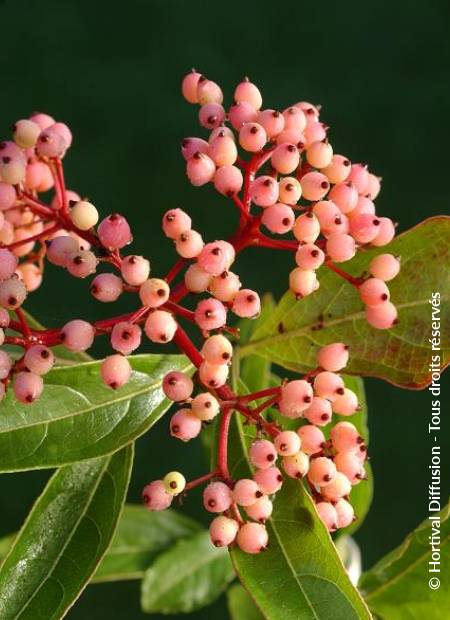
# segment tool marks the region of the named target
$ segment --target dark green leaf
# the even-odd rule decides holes
[[[133,460],[133,446],[129,445],[112,455],[61,468],[52,477],[27,518],[0,570],[0,617],[4,620],[57,620],[62,618],[87,584],[106,551],[114,534],[126,494]]]
[[[415,530],[411,532],[402,544],[382,559],[369,571],[363,574],[359,585],[371,610],[382,620],[442,620],[448,616],[450,596],[450,582],[448,578],[448,568],[450,560],[450,503],[441,512],[429,514],[436,520],[427,519]],[[432,552],[429,536],[436,535],[434,542],[440,550],[440,573],[431,573],[429,564],[432,560]],[[441,586],[437,589],[431,588],[428,581],[433,578],[438,578]]]
[[[240,348],[241,357],[255,353],[286,368],[301,372],[307,372],[316,366],[317,349],[330,342],[341,341],[350,346],[350,361],[347,370],[350,374],[376,376],[403,387],[420,388],[430,382],[430,346],[431,306],[429,300],[433,292],[439,291],[441,296],[440,305],[442,368],[450,362],[450,269],[450,217],[442,216],[429,219],[398,237],[388,246],[359,253],[355,258],[342,266],[350,274],[359,275],[366,270],[373,255],[388,252],[402,257],[401,273],[389,284],[392,300],[399,309],[399,324],[389,330],[378,330],[371,327],[365,319],[363,306],[356,289],[323,266],[319,271],[320,287],[315,293],[297,302],[290,292],[286,293],[276,308],[256,330],[249,343]]]
[[[197,610],[213,602],[223,592],[234,577],[234,572],[226,548],[216,548],[211,544],[208,532],[200,532],[191,538],[180,541],[174,546],[159,556],[146,573],[142,582],[142,591],[141,602],[143,610],[148,613],[162,613],[166,614],[187,613]]]
[[[191,367],[184,356],[139,355],[129,358],[135,372],[129,382],[116,392],[103,385],[99,377],[99,362],[92,362],[56,368],[47,375],[45,388],[40,400],[30,405],[21,404],[9,393],[0,406],[0,471],[14,471],[53,467],[95,457],[113,452],[145,432],[162,416],[169,406],[160,386],[164,374],[173,369],[187,370]]]
[[[264,620],[264,617],[242,585],[236,583],[229,588],[227,592],[228,606],[231,618],[231,620]]]

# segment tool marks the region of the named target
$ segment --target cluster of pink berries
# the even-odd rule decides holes
[[[297,266],[290,274],[289,287],[299,299],[313,293],[320,285],[316,271],[325,263],[343,263],[353,258],[358,248],[369,246],[381,247],[390,242],[395,234],[395,227],[390,218],[376,216],[374,201],[380,190],[380,179],[368,171],[367,166],[359,163],[352,164],[347,157],[334,153],[327,137],[328,127],[320,121],[319,107],[306,102],[298,102],[281,112],[273,109],[262,109],[262,97],[258,87],[246,79],[236,86],[233,102],[227,111],[223,106],[223,92],[217,84],[194,70],[183,79],[182,92],[188,102],[200,105],[199,118],[200,125],[211,132],[207,140],[196,137],[186,138],[182,144],[182,152],[187,162],[187,176],[193,185],[200,186],[212,182],[219,193],[233,198],[242,205],[239,195],[245,183],[237,143],[245,151],[260,156],[267,169],[259,168],[259,177],[253,170],[249,176],[248,204],[243,204],[249,214],[252,207],[259,207],[258,221],[272,233],[282,235],[292,232],[298,243],[295,259]],[[383,329],[391,327],[397,318],[396,308],[390,301],[386,285],[375,281],[366,284],[364,279],[348,278],[356,287],[361,286],[361,297],[367,305],[366,319],[372,326]],[[395,268],[386,262],[381,270],[387,269],[388,280]],[[229,286],[237,287],[238,281],[233,273]],[[195,270],[196,281],[200,281],[202,272]],[[193,247],[193,239],[187,242]],[[194,251],[200,252],[200,244]]]
[[[306,478],[314,498],[319,516],[330,531],[348,526],[355,517],[349,498],[352,487],[365,478],[364,463],[367,453],[364,443],[355,426],[348,422],[340,422],[330,429],[328,441],[320,427],[330,424],[333,412],[346,417],[353,414],[359,409],[357,395],[345,386],[339,372],[348,362],[348,348],[340,342],[323,347],[318,354],[318,369],[303,379],[286,382],[272,391],[271,406],[277,406],[283,416],[293,419],[302,419],[306,422],[295,431],[270,428],[269,438],[260,437],[251,444],[249,451],[250,462],[255,469],[252,479],[233,480],[221,477],[220,472],[213,472],[203,494],[204,507],[211,513],[221,513],[210,524],[211,541],[217,546],[228,546],[235,542],[246,553],[258,553],[268,546],[268,536],[264,523],[271,516],[273,497],[282,486],[283,476],[276,464],[278,458],[286,475],[295,479]],[[180,372],[171,372],[164,378],[163,389],[169,399],[184,406],[171,417],[171,435],[188,442],[199,434],[203,424],[212,421],[228,404],[212,393],[203,391],[193,397],[194,384],[190,377]],[[179,472],[170,472],[161,480],[153,481],[143,489],[143,500],[149,510],[164,510],[170,506],[174,497],[184,492],[186,485],[185,477]],[[226,364],[231,358],[231,344],[221,335],[215,335],[206,340],[202,353],[205,359]],[[242,518],[240,508],[245,510],[247,521]]]

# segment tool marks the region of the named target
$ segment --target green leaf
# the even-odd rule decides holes
[[[231,586],[227,591],[228,607],[230,614],[232,620],[264,620],[264,617],[242,585],[237,583]]]
[[[41,618],[47,620],[57,620],[62,618],[87,584],[107,549],[114,534],[126,494],[133,460],[133,448],[131,444],[113,455],[61,468],[52,477],[28,516],[0,570],[0,617],[4,620],[34,620]]]
[[[366,270],[373,256],[388,252],[402,256],[402,271],[389,285],[392,300],[399,309],[399,324],[389,330],[376,330],[366,322],[362,303],[356,289],[325,267],[320,268],[320,289],[303,300],[297,301],[291,293],[287,292],[274,310],[252,336],[251,342],[240,348],[241,357],[254,353],[286,368],[301,372],[307,372],[316,366],[317,349],[330,342],[341,341],[350,346],[350,362],[346,370],[351,374],[375,376],[400,386],[411,388],[422,388],[431,381],[429,366],[430,354],[431,305],[429,300],[433,292],[439,291],[441,298],[440,312],[441,324],[441,367],[448,365],[450,356],[450,271],[447,267],[450,261],[450,217],[441,216],[429,219],[398,237],[386,247],[361,252],[351,261],[343,265],[344,269],[353,275],[359,275]]]
[[[40,400],[30,405],[24,405],[15,400],[12,394],[8,394],[0,406],[0,472],[55,467],[111,453],[147,431],[163,415],[170,405],[162,392],[161,383],[164,374],[173,369],[190,370],[189,364],[184,356],[138,355],[128,358],[134,370],[131,380],[117,392],[103,385],[99,378],[99,362],[92,362],[56,368],[47,375],[45,388]]]
[[[447,570],[450,560],[450,503],[441,512],[429,514],[436,520],[427,519],[415,530],[411,532],[402,544],[383,558],[370,570],[362,575],[359,585],[371,610],[382,620],[442,620],[448,611],[450,598],[450,583]],[[429,538],[432,534],[437,534],[440,539],[440,563],[441,573],[429,573],[429,563],[432,559],[432,551]],[[429,584],[429,580],[434,577],[440,579],[440,587],[434,591]],[[440,523],[435,532],[431,529]]]
[[[117,581],[121,580],[140,579],[158,554],[172,546],[178,539],[187,538],[201,530],[201,526],[191,519],[172,510],[167,510],[163,512],[151,512],[140,506],[126,505],[111,545],[93,578],[93,582]]]
[[[208,532],[200,532],[191,538],[177,542],[172,548],[160,555],[146,573],[142,582],[141,604],[144,611],[148,613],[162,613],[166,614],[187,613],[197,610],[213,602],[223,592],[235,576],[226,548],[216,548],[211,544]]]

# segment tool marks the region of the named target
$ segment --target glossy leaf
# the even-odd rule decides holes
[[[237,583],[232,585],[227,592],[228,606],[231,618],[231,620],[264,620],[264,617],[256,605],[242,585]]]
[[[0,405],[0,471],[15,471],[54,467],[107,454],[119,449],[148,430],[164,413],[170,405],[162,392],[161,383],[164,374],[172,369],[189,370],[189,364],[184,356],[138,355],[129,358],[135,372],[129,382],[119,390],[114,391],[102,384],[99,378],[99,362],[91,362],[56,368],[47,375],[45,388],[40,400],[30,405],[24,405],[15,400],[10,392]]]
[[[211,543],[208,532],[201,532],[190,538],[180,541],[166,552],[160,555],[146,573],[142,582],[142,589],[141,602],[143,610],[148,613],[162,613],[166,614],[187,613],[197,610],[213,602],[223,592],[234,577],[234,572],[226,549],[214,547]]]
[[[4,620],[35,620],[39,618],[54,620],[62,618],[87,584],[106,551],[114,534],[126,494],[133,460],[133,447],[129,445],[112,455],[61,468],[52,477],[27,518],[0,570],[0,617]]]
[[[250,343],[240,348],[241,357],[255,353],[286,368],[301,372],[307,372],[316,366],[316,354],[319,347],[331,342],[342,341],[350,346],[350,361],[347,370],[350,374],[376,376],[403,387],[420,388],[430,382],[429,360],[430,354],[431,304],[429,300],[433,292],[440,291],[440,304],[442,367],[448,365],[450,357],[450,272],[447,267],[450,262],[450,217],[442,216],[429,219],[398,237],[388,246],[359,253],[353,260],[340,266],[357,277],[366,270],[373,255],[389,252],[402,258],[401,272],[389,285],[392,300],[399,309],[399,324],[389,330],[378,330],[371,327],[365,319],[363,306],[356,289],[324,266],[319,271],[320,289],[313,294],[298,302],[289,291],[284,295],[277,307],[255,331]]]
[[[439,513],[429,513],[436,518],[434,522],[427,518],[417,529],[410,533],[402,544],[379,561],[373,568],[362,575],[359,585],[371,610],[382,620],[442,620],[448,611],[450,598],[450,583],[448,579],[448,567],[450,560],[450,503]],[[435,538],[436,547],[440,548],[440,573],[429,572],[429,563],[432,559],[432,551],[429,538],[432,534]],[[434,590],[429,583],[432,578],[439,580],[441,586]]]

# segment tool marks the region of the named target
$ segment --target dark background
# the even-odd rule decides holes
[[[233,226],[235,213],[211,189],[195,189],[187,183],[178,144],[183,137],[198,133],[197,108],[184,103],[178,90],[181,78],[193,65],[223,86],[229,103],[233,86],[246,74],[262,88],[266,107],[282,108],[302,98],[323,105],[323,118],[331,127],[331,139],[336,151],[368,164],[383,180],[383,191],[377,202],[380,212],[398,221],[400,232],[431,215],[448,212],[449,58],[448,30],[450,7],[447,1],[353,2],[249,1],[232,2],[130,0],[126,2],[41,0],[4,0],[0,4],[0,136],[7,136],[11,123],[35,110],[46,111],[71,125],[76,141],[66,160],[67,185],[92,199],[104,214],[116,211],[127,213],[136,233],[133,250],[151,256],[154,273],[164,273],[174,259],[174,251],[162,235],[159,224],[163,211],[176,205],[185,208],[208,239],[224,236]],[[426,516],[429,451],[427,428],[430,398],[427,392],[405,392],[376,380],[368,380],[372,464],[375,475],[375,498],[370,514],[357,534],[366,568],[387,552]],[[78,316],[93,320],[109,310],[88,297],[86,282],[67,281],[66,274],[49,267],[47,284],[31,298],[28,309],[49,326]],[[165,471],[168,450],[172,465],[194,476],[204,467],[198,445],[179,446],[167,438],[167,424],[163,422],[138,444],[137,460],[128,500],[138,502],[141,486]],[[138,583],[90,586],[68,617],[72,620],[86,619],[133,620],[146,617],[139,612]],[[37,472],[0,478],[0,535],[17,529],[48,475]],[[288,259],[279,255],[277,261],[247,253],[239,265],[245,282],[263,292],[273,280],[277,296],[283,292]],[[197,618],[227,618],[223,599],[214,606],[190,616]],[[204,519],[197,502],[190,498],[185,511]]]

